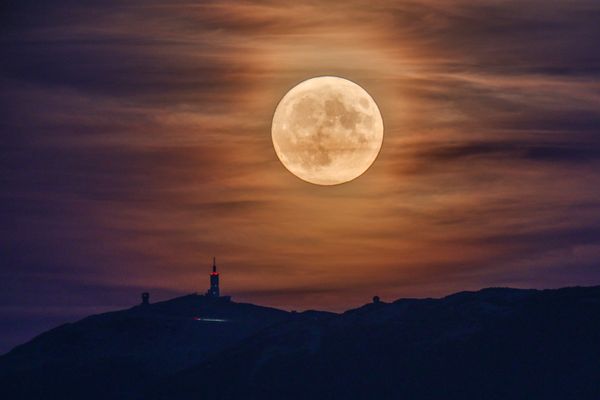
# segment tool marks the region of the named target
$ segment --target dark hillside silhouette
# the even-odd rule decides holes
[[[148,399],[182,399],[194,397],[208,399],[277,399],[583,399],[600,399],[600,287],[537,291],[506,289],[488,289],[473,293],[459,293],[442,299],[400,300],[390,304],[370,304],[334,318],[273,327],[208,361],[175,376],[146,393]]]
[[[0,398],[129,398],[141,388],[153,380],[195,364],[265,327],[289,318],[290,313],[276,309],[238,303],[196,295],[190,295],[160,303],[137,306],[127,310],[91,316],[73,324],[66,324],[41,335],[0,358],[1,389],[14,393],[14,397],[5,397],[0,394]],[[222,322],[211,319],[226,320]]]
[[[543,291],[494,288],[456,294],[440,299],[404,299],[389,303],[377,301],[341,314],[314,311],[294,313],[203,296],[191,295],[160,303],[134,307],[128,310],[94,316],[52,330],[0,357],[0,385],[2,398],[37,399],[266,399],[600,399],[600,287],[578,287]]]

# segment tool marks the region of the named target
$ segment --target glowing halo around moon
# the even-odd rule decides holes
[[[277,156],[287,169],[302,180],[319,185],[337,185],[353,180],[364,173],[375,161],[383,143],[383,121],[378,106],[370,95],[360,86],[348,80],[332,76],[322,76],[306,80],[291,89],[281,100],[277,106],[272,120],[272,140]]]

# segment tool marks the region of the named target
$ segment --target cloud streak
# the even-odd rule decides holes
[[[374,293],[389,299],[405,296],[429,296],[493,285],[539,287],[597,283],[600,212],[600,55],[596,49],[600,36],[600,7],[595,1],[452,1],[366,2],[303,1],[292,4],[271,1],[182,3],[62,0],[47,6],[25,0],[5,5],[0,28],[0,184],[0,234],[6,250],[0,264],[0,277],[14,289],[5,292],[0,314],[16,318],[15,309],[26,290],[30,314],[41,310],[36,304],[52,304],[53,321],[82,314],[81,307],[104,307],[108,294],[116,294],[114,306],[134,303],[124,292],[152,288],[158,297],[205,290],[206,268],[214,254],[223,267],[223,290],[239,299],[294,309],[324,307],[337,311],[368,300]],[[330,188],[311,186],[290,175],[278,162],[270,140],[270,121],[277,102],[294,85],[310,76],[340,75],[361,84],[379,103],[385,122],[385,144],[377,161],[366,174],[349,184]],[[7,329],[6,342],[14,344],[28,334]],[[51,302],[63,290],[76,290],[76,296]]]

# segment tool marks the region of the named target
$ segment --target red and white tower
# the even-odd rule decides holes
[[[213,257],[213,261],[212,272],[210,275],[210,287],[206,294],[209,297],[220,297],[219,282],[219,274],[217,271],[216,263],[216,259],[217,258]]]

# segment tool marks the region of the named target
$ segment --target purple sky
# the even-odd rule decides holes
[[[213,254],[222,270],[222,291],[238,300],[291,309],[315,308],[341,310],[360,305],[376,293],[386,300],[414,296],[435,296],[488,286],[551,287],[600,284],[600,4],[596,1],[351,1],[238,2],[72,1],[38,2],[21,0],[0,5],[0,229],[0,353],[60,323],[97,312],[136,305],[141,291],[149,290],[154,301],[206,289]],[[330,188],[310,185],[291,175],[279,162],[271,145],[270,124],[275,106],[284,93],[305,78],[334,74],[361,84],[379,104],[385,123],[384,145],[377,161],[363,176],[347,184]]]

